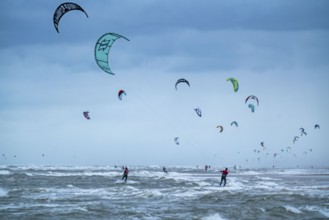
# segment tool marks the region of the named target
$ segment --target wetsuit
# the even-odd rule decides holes
[[[220,185],[221,187],[223,180],[224,182],[224,187],[226,184],[226,177],[228,174],[228,170],[221,170],[223,171],[219,171],[222,173]]]
[[[125,168],[124,173],[122,179],[123,180],[124,178],[126,183],[127,180],[129,171],[128,168]]]

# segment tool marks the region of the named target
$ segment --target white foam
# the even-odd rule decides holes
[[[157,189],[153,189],[155,190],[143,190],[141,193],[141,197],[145,198],[154,197],[152,198],[157,197],[161,197],[163,194]]]
[[[261,180],[277,180],[278,181],[282,179],[278,179],[269,177],[256,177],[259,178]]]
[[[235,181],[233,179],[229,181],[225,187],[220,187],[219,184],[219,180],[215,183],[209,184],[205,182],[200,182],[202,183],[197,185],[199,186],[189,187],[182,187],[172,188],[170,192],[170,195],[175,198],[185,198],[190,197],[188,198],[211,194],[214,193],[219,193],[222,191],[233,191],[244,190],[245,188],[243,184]]]
[[[320,209],[319,212],[323,215],[327,217],[329,217],[329,210],[327,209]]]
[[[76,205],[70,204],[69,206],[67,205],[56,204],[42,203],[20,203],[14,204],[12,203],[4,206],[0,206],[0,210],[17,209],[22,209],[20,208],[29,209],[36,209],[42,207],[54,209],[57,209],[63,213],[65,212],[69,212],[77,210],[80,211],[84,211],[86,212],[89,211],[85,208],[78,206],[80,205]]]
[[[242,171],[244,172],[240,172],[240,175],[258,175],[262,174],[262,173],[254,171]]]
[[[226,220],[217,213],[216,214],[210,215],[206,217],[202,218],[202,220]]]
[[[0,188],[0,197],[6,197],[8,195],[8,191],[4,189]]]
[[[4,170],[0,170],[0,175],[9,175],[12,173],[10,171]]]
[[[1,168],[6,168],[11,170],[30,171],[28,172],[41,171],[62,171],[60,172],[75,171],[86,172],[86,171],[90,172],[97,171],[119,171],[119,169],[121,173],[121,169],[112,167],[110,166],[71,166],[49,165],[30,165],[26,166],[5,166]]]
[[[324,174],[328,175],[329,171],[328,169],[284,169],[280,170],[277,170],[272,173],[287,175],[309,175]]]
[[[325,208],[321,208],[316,206],[307,206],[306,205],[305,210],[310,211],[316,211],[327,217],[329,217],[329,209]]]
[[[198,182],[198,185],[203,187],[208,186],[209,186],[213,185],[207,182],[201,181],[202,182]]]
[[[303,212],[298,209],[294,207],[290,206],[284,206],[285,209],[290,212],[297,214],[301,214]]]
[[[256,184],[255,182],[253,186],[248,186],[247,184],[247,189],[253,190],[257,189],[258,190],[264,190],[268,192],[275,192],[286,189],[289,189],[283,186],[278,184],[278,183],[267,181],[258,181]]]
[[[63,172],[58,172],[50,171],[46,173],[34,173],[26,172],[25,174],[29,176],[49,176],[60,177],[77,176],[109,176],[111,177],[121,175],[121,173],[115,172],[67,172],[69,173]]]
[[[209,193],[213,192],[208,189],[204,188],[202,189],[204,190],[199,190],[202,188],[184,188],[178,187],[180,188],[171,189],[170,194],[175,198],[192,198],[197,197],[201,195],[211,194]]]
[[[71,198],[83,196],[88,196],[92,195],[99,196],[105,196],[111,194],[111,192],[107,189],[109,188],[89,189],[83,189],[75,187],[68,187],[66,188],[39,188],[39,193],[37,194],[33,194],[23,195],[22,197],[26,198],[39,199],[47,199],[47,201],[53,201]]]

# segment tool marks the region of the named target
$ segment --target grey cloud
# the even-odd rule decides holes
[[[88,20],[82,13],[74,12],[61,20],[66,24],[60,24],[63,33],[57,34],[53,25],[52,18],[55,9],[62,2],[30,1],[13,1],[5,0],[0,3],[4,12],[0,14],[1,27],[0,34],[7,37],[1,41],[1,47],[7,47],[14,44],[40,43],[60,41],[63,36],[70,42],[83,41],[93,38],[106,32],[118,32],[124,35],[152,35],[162,33],[168,33],[184,29],[189,29],[201,31],[232,30],[259,30],[272,31],[325,30],[329,29],[328,16],[329,2],[324,0],[312,1],[308,0],[300,1],[255,1],[220,1],[212,0],[205,3],[201,1],[179,1],[174,4],[170,1],[98,1],[97,3],[90,1],[83,1],[79,3],[89,14]]]

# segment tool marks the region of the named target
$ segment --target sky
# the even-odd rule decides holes
[[[74,1],[86,11],[88,17],[80,11],[70,11],[60,19],[58,34],[53,23],[54,12],[63,1],[25,0],[2,0],[0,21],[0,165],[18,164],[23,165],[39,164],[52,165],[116,165],[203,166],[207,164],[220,167],[237,165],[243,167],[329,167],[329,148],[326,134],[329,134],[329,1],[323,0],[249,0],[194,0],[168,1],[152,0],[92,1],[84,0]],[[94,56],[95,44],[102,35],[111,32],[119,34],[130,40],[119,39],[113,44],[108,57],[110,68],[116,75],[110,75],[97,66]],[[232,84],[226,79],[231,77],[239,80],[239,90],[234,93]],[[190,87],[183,83],[175,90],[175,83],[181,77],[189,81]],[[255,95],[259,100],[259,106],[252,99],[245,105],[245,99],[250,95]],[[122,88],[127,92],[120,101],[117,92]],[[254,114],[248,107],[249,102],[255,104]],[[84,118],[83,111],[89,111],[90,121]],[[202,112],[202,117],[198,117],[195,110],[198,106]],[[299,128],[304,128],[307,134],[302,136]],[[174,137],[179,137],[179,146],[174,143]],[[297,142],[293,143],[294,136],[300,136]],[[319,124],[321,129],[314,129],[314,124]],[[223,126],[223,132],[219,132],[218,126]],[[230,124],[237,120],[238,127]],[[264,142],[265,149],[260,145]]]

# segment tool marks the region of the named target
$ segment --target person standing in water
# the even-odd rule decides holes
[[[125,167],[123,175],[122,180],[125,179],[125,183],[127,180],[129,171],[127,167]]]
[[[224,185],[223,186],[227,185],[226,184],[226,177],[228,174],[228,168],[225,168],[225,170],[219,171],[222,173],[220,185],[221,186],[224,180]]]

